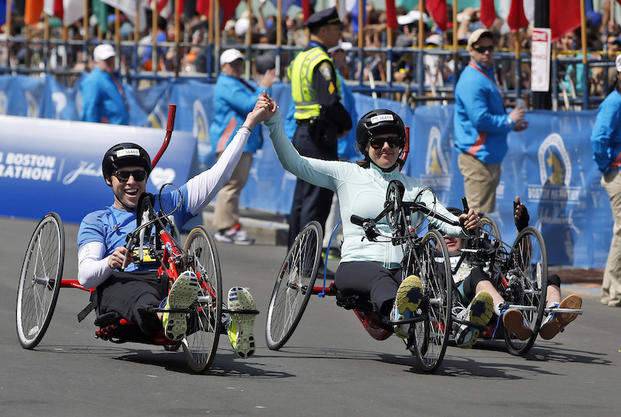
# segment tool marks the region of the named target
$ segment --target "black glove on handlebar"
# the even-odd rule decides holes
[[[529,225],[529,221],[530,219],[529,214],[525,205],[521,204],[523,208],[521,216],[516,219],[515,218],[515,212],[519,205],[514,202],[513,204],[514,208],[514,222],[518,232],[522,231],[525,228]]]

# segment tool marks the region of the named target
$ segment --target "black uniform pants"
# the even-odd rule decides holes
[[[289,225],[288,240],[288,247],[291,247],[297,235],[308,222],[315,220],[320,224],[323,231],[329,213],[333,196],[333,191],[313,185],[299,179],[296,183],[293,199],[288,220]],[[335,134],[330,134],[314,125],[307,123],[302,123],[297,126],[293,140],[293,145],[302,156],[326,160],[338,160],[337,149],[337,139]]]

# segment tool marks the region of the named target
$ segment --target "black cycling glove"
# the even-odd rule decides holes
[[[518,232],[522,231],[525,228],[529,225],[529,221],[530,219],[526,206],[522,204],[523,207],[522,214],[519,218],[515,219],[515,212],[518,206],[518,204],[514,201],[513,205],[514,209],[514,222]]]

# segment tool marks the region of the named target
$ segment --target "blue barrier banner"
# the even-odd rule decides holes
[[[114,200],[110,189],[105,183],[101,173],[101,161],[105,151],[115,144],[124,141],[135,142],[143,146],[153,158],[163,142],[164,134],[163,130],[78,122],[73,122],[6,116],[0,116],[3,133],[0,151],[0,187],[5,195],[0,205],[0,215],[38,219],[50,211],[56,211],[66,222],[79,222],[88,213],[112,204]],[[162,184],[170,182],[180,186],[189,179],[190,167],[196,147],[196,141],[190,133],[175,131],[168,149],[150,176],[146,190],[156,194]]]
[[[161,144],[169,102],[178,105],[173,141],[161,164],[162,172],[155,172],[151,179],[158,183],[173,175],[175,184],[181,184],[190,176],[209,168],[217,159],[208,139],[209,125],[215,113],[212,103],[214,85],[191,80],[162,81],[147,89],[136,91],[126,84],[132,125],[151,127],[156,129],[125,128],[85,123],[54,122],[36,118],[79,120],[81,101],[79,90],[80,78],[72,89],[62,86],[52,77],[36,77],[0,75],[0,114],[31,117],[27,119],[3,117],[3,135],[0,141],[0,186],[10,191],[11,201],[0,203],[0,215],[37,218],[50,210],[60,211],[65,221],[79,221],[85,213],[111,203],[109,193],[99,173],[100,158],[108,147],[122,140],[131,140],[143,144],[153,157]],[[528,207],[532,225],[540,229],[546,241],[550,264],[601,268],[605,263],[612,233],[612,217],[608,196],[599,184],[600,176],[593,161],[589,140],[596,115],[595,111],[571,112],[536,111],[527,113],[529,128],[522,132],[512,132],[508,137],[509,151],[503,162],[495,212],[487,214],[499,224],[504,241],[511,244],[515,236],[511,203],[517,194]],[[432,187],[444,204],[461,208],[461,198],[464,194],[463,179],[458,169],[453,130],[453,106],[419,106],[414,110],[402,103],[355,94],[357,114],[361,116],[374,108],[388,108],[399,114],[410,129],[410,152],[403,171]],[[262,126],[264,139],[264,147],[256,152],[247,185],[240,196],[240,206],[288,214],[296,180],[294,176],[284,171],[274,152],[266,127]],[[284,118],[291,102],[290,86],[278,82],[271,87],[271,94],[279,104]],[[66,183],[76,171],[80,172],[72,182]],[[156,190],[150,179],[149,190]]]
[[[530,223],[541,231],[546,242],[549,264],[554,265],[571,265],[585,267],[600,267],[605,263],[612,233],[612,217],[608,197],[599,184],[600,175],[593,161],[589,138],[596,115],[595,111],[571,112],[536,111],[527,113],[529,127],[524,131],[510,133],[508,137],[509,151],[502,164],[501,181],[497,189],[496,211],[488,214],[498,223],[504,241],[511,244],[516,234],[512,213],[513,209],[512,203],[515,196],[519,196],[530,212]],[[452,120],[453,106],[430,106],[417,108],[413,122],[415,133],[407,166],[409,173],[434,189],[443,203],[461,208],[461,198],[464,194],[463,179],[457,165],[457,153],[454,148],[454,138]]]

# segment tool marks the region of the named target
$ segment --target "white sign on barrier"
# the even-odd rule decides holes
[[[550,62],[551,40],[551,29],[547,28],[534,28],[532,35],[531,60],[531,90],[534,91],[547,92],[550,88]]]

